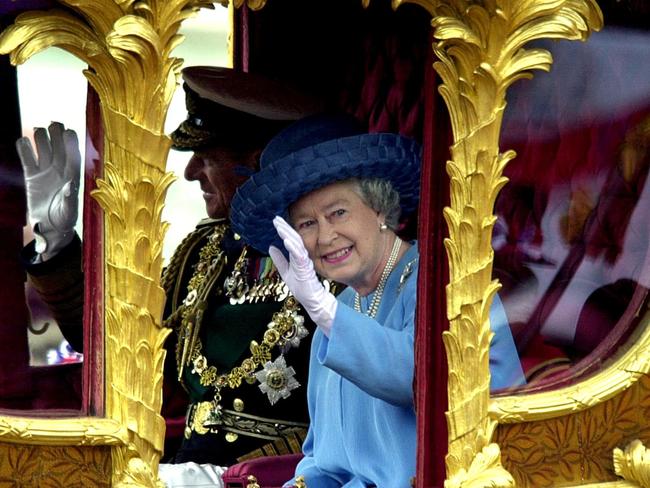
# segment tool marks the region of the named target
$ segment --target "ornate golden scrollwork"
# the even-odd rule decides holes
[[[106,415],[121,427],[113,452],[113,485],[160,486],[155,474],[161,451],[164,427],[160,412],[163,352],[162,345],[167,333],[160,324],[164,295],[158,283],[162,263],[161,244],[166,228],[160,217],[164,197],[172,178],[164,169],[170,143],[162,129],[169,101],[177,83],[180,61],[171,57],[171,51],[182,39],[176,34],[181,21],[197,10],[213,3],[205,0],[60,0],[77,15],[64,10],[24,13],[0,37],[0,53],[11,53],[11,61],[17,65],[48,46],[62,47],[87,63],[86,77],[100,96],[105,130],[105,174],[94,194],[105,212],[106,320]],[[585,39],[589,32],[602,26],[602,17],[595,0],[393,0],[393,6],[415,2],[432,13],[437,61],[435,67],[444,82],[440,90],[450,111],[454,140],[447,169],[451,179],[451,206],[444,211],[451,235],[446,241],[450,270],[447,304],[450,329],[444,336],[449,368],[449,453],[447,457],[447,487],[513,486],[513,479],[501,465],[499,446],[491,442],[496,422],[489,414],[489,308],[499,285],[492,277],[491,233],[495,220],[493,207],[496,196],[506,182],[502,172],[515,153],[499,151],[498,142],[507,88],[518,79],[529,77],[531,69],[550,69],[551,55],[543,49],[524,49],[525,44],[537,38]],[[43,436],[45,444],[59,442],[61,433],[54,428]],[[263,7],[265,0],[246,0],[252,10]],[[238,8],[245,0],[232,0]]]
[[[0,478],[3,486],[23,486],[36,487],[53,486],[106,488],[110,487],[111,469],[110,446],[49,446],[6,443],[0,443]]]
[[[259,10],[263,8],[266,4],[267,0],[232,0],[235,8],[239,8],[243,5],[246,4],[249,9],[253,10]],[[228,3],[228,0],[224,0],[222,3]]]
[[[617,475],[628,481],[636,482],[641,488],[650,488],[650,452],[643,444],[640,440],[634,440],[623,450],[616,448],[613,453],[614,468]]]
[[[617,395],[605,401],[593,402],[590,406],[572,413],[533,421],[506,423],[500,423],[495,434],[495,439],[501,447],[502,461],[514,477],[518,487],[528,487],[579,486],[616,480],[611,454],[617,447],[628,445],[634,439],[650,440],[650,426],[647,421],[650,410],[650,376],[643,375]],[[603,485],[633,487],[637,485],[625,481],[618,481],[616,485]],[[565,389],[556,392],[560,396]]]
[[[508,87],[517,80],[531,77],[534,69],[549,70],[552,60],[550,53],[542,49],[526,49],[524,45],[533,40],[543,38],[574,39],[584,40],[590,32],[601,28],[604,19],[595,0],[562,0],[546,1],[524,0],[393,0],[394,8],[406,2],[418,4],[431,12],[435,38],[434,51],[440,61],[433,63],[443,82],[440,91],[449,110],[454,138],[447,170],[451,180],[451,204],[444,212],[450,235],[446,242],[451,280],[447,287],[447,312],[451,327],[443,336],[448,358],[448,410],[449,449],[446,461],[448,478],[445,487],[477,486],[512,487],[515,481],[501,465],[498,445],[490,442],[497,422],[487,413],[490,400],[489,347],[492,334],[489,325],[489,311],[492,300],[500,285],[492,276],[493,251],[491,245],[492,230],[496,219],[492,211],[497,194],[507,181],[503,174],[504,167],[515,155],[513,151],[500,152],[498,142]]]
[[[501,423],[508,423],[549,419],[561,415],[567,415],[582,411],[615,397],[650,373],[650,361],[645,353],[650,349],[650,309],[638,311],[643,317],[629,341],[630,346],[603,370],[577,384],[565,387],[559,390],[523,395],[516,395],[494,399],[490,406],[491,415]]]
[[[124,430],[112,449],[113,475],[112,486],[161,486],[156,474],[164,437],[164,421],[160,415],[163,361],[164,357],[163,343],[169,332],[160,325],[165,293],[158,283],[162,267],[162,244],[167,225],[160,221],[166,191],[174,177],[164,171],[171,140],[164,134],[164,123],[170,100],[176,88],[182,60],[172,57],[171,52],[183,39],[177,33],[181,22],[202,7],[211,8],[213,2],[206,0],[60,0],[68,8],[28,12],[18,16],[13,24],[0,35],[0,53],[10,53],[12,64],[20,64],[45,48],[56,46],[68,51],[89,65],[84,74],[100,97],[105,134],[104,175],[93,194],[105,212],[105,338],[106,417]],[[62,435],[53,422],[50,433],[42,436],[45,444],[58,444]],[[85,440],[92,442],[93,436],[89,434]]]
[[[513,477],[501,466],[500,451],[499,446],[493,442],[483,447],[481,451],[477,453],[473,459],[469,469],[461,468],[448,478],[445,484],[445,488],[458,488],[471,486],[482,487],[509,487],[514,488],[515,485]]]
[[[247,483],[246,488],[260,488],[260,485],[259,485],[256,477],[252,475],[249,475],[247,478]]]

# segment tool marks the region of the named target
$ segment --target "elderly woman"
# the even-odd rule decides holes
[[[262,154],[262,169],[238,190],[232,205],[232,228],[258,250],[268,250],[278,270],[290,290],[318,326],[312,342],[308,389],[308,401],[311,424],[303,449],[305,455],[295,473],[304,476],[308,487],[407,487],[415,473],[416,423],[412,385],[414,372],[414,320],[418,258],[417,244],[403,241],[395,234],[401,210],[410,211],[416,207],[419,182],[419,145],[397,134],[363,134],[351,117],[324,115],[307,118],[290,126],[273,139]],[[493,322],[501,325],[499,354],[491,354],[492,373],[499,387],[519,381],[523,377],[514,345],[497,298],[492,315]],[[285,388],[292,383],[291,370],[267,367],[270,380],[260,388]],[[330,293],[316,275],[348,286],[337,298]]]

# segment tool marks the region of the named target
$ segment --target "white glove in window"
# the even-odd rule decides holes
[[[38,157],[36,157],[30,140],[24,137],[16,140],[16,148],[24,170],[29,220],[36,238],[36,251],[44,261],[54,256],[73,240],[74,234],[74,227],[78,217],[78,200],[81,158],[77,136],[73,130],[65,129],[61,123],[53,122],[47,131],[43,128],[36,128],[34,136]]]

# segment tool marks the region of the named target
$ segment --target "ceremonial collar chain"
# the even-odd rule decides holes
[[[253,340],[250,344],[251,355],[226,373],[218,374],[217,368],[208,364],[207,358],[204,356],[200,339],[196,340],[190,359],[193,366],[192,373],[199,375],[201,385],[213,388],[215,392],[212,401],[200,402],[199,407],[200,414],[195,415],[191,423],[191,428],[200,434],[217,431],[216,426],[221,424],[223,410],[221,404],[221,389],[226,388],[236,389],[245,381],[250,384],[260,381],[260,390],[266,394],[271,404],[275,403],[281,398],[287,398],[292,390],[300,386],[294,377],[295,371],[286,365],[283,353],[292,347],[298,347],[301,340],[309,334],[304,325],[304,317],[300,315],[297,301],[291,295],[285,301],[281,310],[273,314],[272,320],[268,323],[261,345]],[[271,351],[277,345],[282,353],[273,362]]]
[[[213,289],[220,279],[227,261],[226,255],[222,248],[222,242],[228,229],[228,223],[220,222],[208,233],[200,231],[191,235],[208,239],[200,249],[197,263],[187,285],[186,294],[180,306],[164,320],[164,325],[176,329],[179,336],[176,353],[179,380],[182,380],[183,369],[191,364],[201,325],[208,301]],[[288,297],[288,289],[271,264],[270,258],[260,258],[264,268],[249,286],[246,271],[248,260],[247,255],[248,249],[244,247],[230,276],[223,281],[225,297],[230,299],[231,305],[241,304],[245,302],[256,302],[271,299],[280,302]],[[190,236],[179,247],[165,271],[162,281],[165,289],[169,294],[175,282],[177,283],[173,298],[175,304],[180,291],[179,287],[183,267],[194,245],[199,241]]]
[[[178,334],[176,354],[179,378],[181,382],[184,369],[191,366],[191,373],[199,376],[200,384],[215,391],[212,401],[199,403],[190,428],[198,433],[216,432],[215,426],[220,424],[222,415],[221,392],[223,388],[237,389],[243,382],[252,383],[259,382],[261,391],[267,395],[271,404],[290,395],[290,391],[298,387],[299,383],[295,380],[293,368],[287,366],[283,355],[291,348],[297,348],[309,332],[304,325],[304,318],[300,313],[298,302],[291,296],[286,295],[284,282],[279,286],[273,272],[266,273],[254,286],[240,288],[245,272],[245,248],[235,268],[235,274],[224,281],[225,285],[231,284],[230,304],[242,304],[245,300],[256,302],[272,296],[279,301],[284,300],[281,310],[273,314],[260,343],[250,341],[250,356],[227,372],[219,374],[216,367],[208,364],[199,334],[208,298],[224,269],[226,260],[221,244],[227,230],[227,223],[216,226],[199,252],[199,259],[187,286],[187,294],[181,306],[165,321],[165,325],[175,327]],[[271,350],[277,346],[281,352],[273,362]],[[257,290],[252,299],[241,299],[252,290]],[[171,285],[171,277],[164,281],[168,290]],[[330,283],[323,283],[328,288]],[[177,273],[180,267],[176,264]]]
[[[178,331],[177,356],[178,378],[182,381],[183,369],[191,363],[191,356],[198,338],[200,327],[206,307],[206,302],[211,286],[221,273],[226,261],[226,257],[220,245],[227,230],[227,224],[218,224],[208,238],[208,242],[200,249],[198,262],[190,279],[187,286],[187,294],[178,310],[180,313],[181,321]]]
[[[401,239],[396,236],[390,255],[384,268],[378,285],[375,291],[370,305],[365,314],[372,318],[375,318],[379,308],[382,298],[386,282],[396,263],[400,248],[401,248]],[[354,310],[361,313],[361,302],[359,293],[355,291],[354,302]]]

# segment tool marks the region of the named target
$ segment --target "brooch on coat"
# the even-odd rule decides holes
[[[415,269],[415,266],[418,262],[418,258],[415,258],[407,263],[404,268],[400,277],[399,282],[398,288],[397,292],[400,293],[402,290],[406,282]]]
[[[268,396],[269,402],[273,405],[281,398],[287,398],[291,395],[291,391],[299,387],[300,383],[295,378],[295,370],[291,367],[287,366],[284,356],[280,354],[273,362],[267,361],[262,370],[255,373],[256,379],[260,382],[259,389]]]

